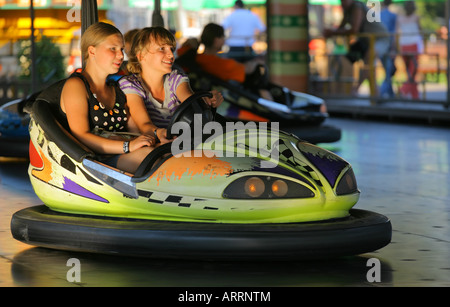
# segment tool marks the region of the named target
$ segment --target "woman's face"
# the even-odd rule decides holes
[[[90,46],[90,55],[94,55],[93,56],[94,61],[103,68],[110,74],[117,73],[123,61],[124,57],[123,51],[124,45],[123,39],[121,35],[117,34],[114,34],[109,36],[103,41],[96,46]]]
[[[217,51],[221,51],[223,46],[225,43],[225,36],[220,36],[222,37],[216,37],[214,40],[214,47]]]
[[[155,42],[153,41],[149,43],[140,60],[143,71],[147,68],[163,72],[164,74],[172,72],[172,67],[174,60],[173,46],[160,42]]]

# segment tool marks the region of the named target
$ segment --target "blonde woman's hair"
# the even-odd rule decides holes
[[[157,26],[155,27],[147,27],[140,30],[134,37],[129,56],[127,68],[129,72],[133,73],[138,74],[142,72],[142,68],[138,58],[139,55],[144,52],[148,52],[147,48],[150,43],[156,43],[162,45],[169,45],[174,51],[176,47],[176,40],[173,34],[168,30],[163,27]]]
[[[81,38],[81,51],[83,62],[84,67],[89,57],[88,48],[91,46],[96,46],[101,43],[109,36],[115,34],[119,35],[123,38],[122,33],[114,26],[110,24],[102,22],[97,22],[88,27],[83,34]]]

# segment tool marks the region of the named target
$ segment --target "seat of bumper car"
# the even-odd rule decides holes
[[[95,153],[80,142],[69,132],[70,130],[66,116],[62,111],[60,107],[60,98],[63,86],[64,86],[66,79],[63,79],[53,84],[39,93],[34,101],[30,101],[26,104],[25,109],[26,112],[31,113],[36,123],[40,125],[50,140],[54,142],[68,155],[78,162],[80,162],[87,157],[95,158]]]

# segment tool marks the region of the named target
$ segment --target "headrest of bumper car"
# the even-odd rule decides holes
[[[95,155],[92,151],[85,146],[69,133],[66,127],[68,127],[67,121],[60,118],[58,120],[54,113],[55,111],[49,102],[43,99],[38,98],[32,105],[31,112],[32,116],[38,125],[39,124],[43,130],[47,138],[55,143],[64,152],[69,156],[78,162],[80,162],[87,157],[94,157]]]

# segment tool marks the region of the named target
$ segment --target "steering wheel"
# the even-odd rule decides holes
[[[197,92],[185,100],[176,110],[167,128],[167,139],[171,139],[176,135],[171,133],[172,126],[177,122],[183,121],[188,123],[193,129],[194,114],[202,114],[202,126],[215,119],[210,107],[200,98],[205,97],[212,97],[211,92]],[[171,153],[171,143],[166,143],[156,148],[148,154],[146,158],[141,162],[132,179],[137,182],[141,181],[152,168],[156,161],[165,155]]]
[[[194,117],[195,114],[202,114],[202,126],[211,121],[215,119],[212,111],[210,107],[200,98],[207,97],[212,98],[211,92],[202,91],[195,93],[186,99],[177,109],[174,113],[167,127],[167,139],[171,139],[175,136],[179,135],[172,133],[172,128],[175,123],[180,122],[185,122],[189,124],[193,129]]]

